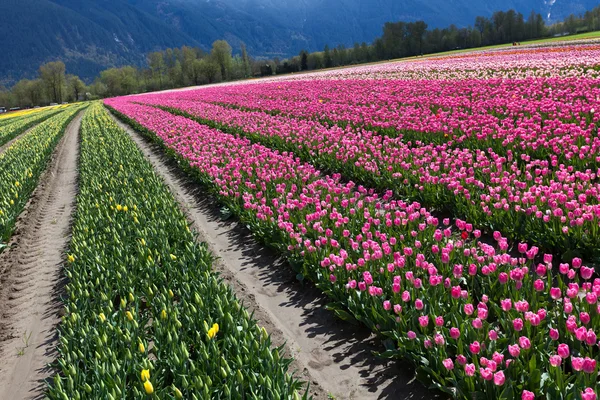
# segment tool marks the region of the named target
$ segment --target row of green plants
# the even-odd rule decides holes
[[[38,184],[39,177],[45,169],[55,148],[69,124],[81,109],[81,107],[73,107],[65,110],[34,127],[28,134],[18,140],[10,147],[0,154],[0,251],[4,248],[3,242],[7,242],[13,232],[16,220],[28,201],[32,193]]]
[[[67,278],[65,313],[60,326],[59,370],[48,392],[49,399],[76,399],[85,398],[108,399],[126,398],[197,399],[304,399],[308,396],[301,383],[289,373],[290,359],[284,357],[282,347],[273,348],[269,336],[240,303],[230,289],[211,269],[214,258],[204,245],[198,243],[175,199],[125,131],[118,127],[100,103],[94,103],[83,117],[81,129],[80,179],[76,215],[65,271]]]
[[[51,110],[45,111],[7,119],[7,123],[0,123],[0,146],[4,145],[33,126],[42,122],[62,111],[62,110],[53,109]]]

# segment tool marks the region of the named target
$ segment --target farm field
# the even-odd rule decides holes
[[[101,399],[330,399],[596,399],[599,390],[600,262],[600,42],[588,38],[581,41],[556,42],[456,54],[191,89],[113,98],[0,120],[0,398]]]

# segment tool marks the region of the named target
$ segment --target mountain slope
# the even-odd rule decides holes
[[[67,64],[68,72],[77,74],[83,77],[92,77],[104,68],[129,63],[140,64],[145,61],[145,54],[151,51],[184,44],[197,45],[197,41],[156,18],[121,1],[59,0],[55,1],[43,0],[1,0],[0,5],[0,55],[0,82],[10,83],[23,77],[33,77],[40,63],[60,59]]]
[[[89,79],[106,67],[128,64],[143,65],[147,52],[187,44],[209,50],[213,41],[225,38],[237,52],[242,41],[246,44],[251,55],[257,57],[286,57],[304,49],[311,51],[322,49],[325,44],[350,46],[355,42],[370,42],[381,34],[383,23],[390,21],[412,21],[422,19],[431,27],[444,27],[453,23],[459,26],[472,25],[477,15],[490,16],[494,11],[512,8],[528,16],[532,9],[553,20],[561,19],[571,13],[581,13],[597,5],[596,0],[316,0],[1,0],[0,5],[0,83],[10,84],[23,77],[33,77],[40,63],[58,59],[65,61],[68,71]]]

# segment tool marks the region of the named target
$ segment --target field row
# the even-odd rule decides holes
[[[131,102],[126,98],[106,102],[138,129],[161,143],[220,198],[262,241],[286,254],[293,265],[301,266],[299,272],[314,281],[334,302],[330,307],[339,317],[359,320],[373,330],[393,339],[398,346],[384,355],[408,357],[414,361],[424,379],[430,378],[435,386],[458,397],[513,398],[532,392],[558,398],[568,389],[577,393],[594,384],[597,353],[595,325],[598,321],[597,297],[600,292],[600,280],[591,280],[594,270],[583,265],[578,257],[559,266],[559,274],[553,267],[554,257],[524,243],[518,245],[519,255],[508,254],[509,242],[500,232],[494,232],[492,245],[479,240],[481,233],[469,223],[457,219],[451,227],[449,219],[440,221],[417,203],[407,203],[392,199],[390,191],[381,197],[372,190],[341,181],[339,175],[325,176],[290,153],[277,151],[156,108]]]

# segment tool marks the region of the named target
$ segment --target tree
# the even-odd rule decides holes
[[[200,59],[195,59],[191,64],[188,70],[187,76],[195,86],[199,85],[202,81],[203,75],[203,63]]]
[[[48,95],[52,102],[57,103],[63,103],[63,94],[66,80],[65,75],[65,64],[60,61],[55,62],[50,62],[41,66],[39,70],[40,77],[47,91]]]
[[[412,39],[416,41],[418,45],[418,54],[422,54],[423,50],[423,37],[427,29],[427,24],[423,21],[416,21],[416,22],[409,24],[409,33]]]
[[[300,53],[300,70],[303,71],[308,70],[308,53],[306,50],[302,50]]]
[[[181,47],[181,64],[182,72],[184,76],[186,83],[198,84],[198,76],[197,71],[194,71],[194,62],[199,58],[201,58],[202,53],[200,49],[198,49],[186,46]]]
[[[207,59],[198,60],[198,67],[201,75],[209,84],[218,81],[220,77],[221,67],[218,63],[213,60]]]
[[[80,96],[84,94],[86,87],[84,83],[78,76],[74,75],[67,75],[66,82],[67,80],[67,86],[69,95],[72,101],[80,101]]]
[[[248,78],[252,76],[252,71],[250,58],[247,52],[246,47],[244,43],[242,43],[241,46],[241,56],[244,75],[245,78]]]
[[[13,97],[15,102],[18,107],[30,107],[32,104],[28,94],[27,87],[30,81],[26,79],[22,79],[13,86],[12,91]]]
[[[326,45],[324,49],[324,62],[325,68],[331,68],[333,65],[333,61],[330,49],[328,45]]]
[[[228,42],[224,40],[218,40],[213,43],[211,52],[211,56],[216,63],[220,67],[221,77],[223,80],[227,80],[229,76],[229,72],[231,67],[232,57],[232,49]]]
[[[310,53],[308,56],[307,61],[307,65],[309,70],[319,69],[323,68],[324,65],[323,58],[320,53]]]
[[[131,94],[137,91],[139,86],[138,79],[138,72],[135,67],[127,66],[126,67],[116,68],[112,68],[101,72],[99,81],[104,85],[100,86],[96,86],[97,89],[99,87],[106,92],[103,94],[96,92],[97,95],[117,96]]]
[[[152,72],[152,75],[154,79],[158,78],[159,84],[159,89],[163,89],[163,76],[165,72],[165,64],[163,54],[162,52],[153,52],[148,55],[148,63]]]

